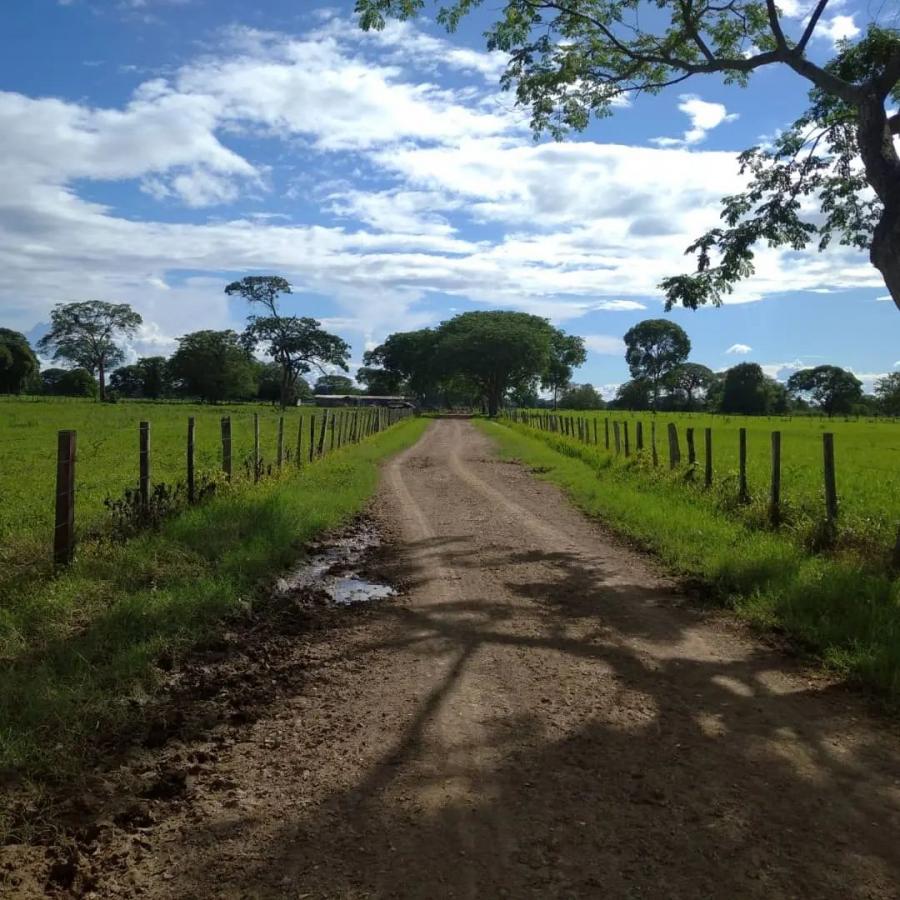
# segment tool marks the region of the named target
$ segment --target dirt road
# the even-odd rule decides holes
[[[388,465],[374,515],[393,539],[384,572],[404,588],[403,596],[296,639],[302,672],[262,718],[177,750],[189,773],[183,793],[159,804],[143,828],[102,846],[95,890],[99,896],[205,897],[666,897],[900,897],[900,751],[896,729],[868,715],[859,697],[809,678],[783,655],[749,638],[720,615],[698,611],[643,559],[575,512],[555,489],[518,466],[495,460],[489,441],[466,421],[436,421],[419,444]]]

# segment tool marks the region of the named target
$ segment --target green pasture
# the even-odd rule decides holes
[[[706,456],[704,434],[706,427],[712,430],[713,489],[709,494],[717,504],[755,524],[767,524],[771,478],[772,431],[781,431],[781,475],[782,529],[808,542],[815,542],[824,520],[823,433],[834,433],[836,478],[839,505],[838,534],[840,545],[855,548],[867,555],[880,556],[892,550],[900,523],[900,420],[805,417],[754,417],[677,413],[635,413],[605,410],[594,412],[559,411],[559,415],[588,418],[591,444],[593,440],[593,421],[597,420],[599,457],[605,457],[605,421],[609,419],[611,452],[614,465],[645,468],[647,477],[674,478],[685,482],[685,488],[702,490]],[[738,504],[739,428],[747,429],[747,474],[751,502]],[[667,424],[677,425],[682,462],[674,474],[669,474]],[[688,466],[686,430],[693,427],[698,464],[692,472]],[[654,474],[650,460],[650,439],[654,421],[660,467]],[[637,422],[643,425],[645,450],[641,456],[635,453]],[[622,453],[615,458],[613,422],[620,422]],[[624,423],[628,424],[631,457],[624,457]]]

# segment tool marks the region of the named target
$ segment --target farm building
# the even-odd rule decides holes
[[[415,403],[403,396],[381,395],[382,396],[369,395],[315,394],[314,399],[316,405],[322,407],[352,406],[361,407],[415,408]]]

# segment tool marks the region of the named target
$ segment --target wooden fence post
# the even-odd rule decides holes
[[[309,427],[309,450],[308,452],[309,462],[312,463],[314,458],[315,444],[315,431],[316,427],[315,422],[315,412],[311,413]]]
[[[689,472],[689,477],[693,479],[694,473],[694,468],[696,465],[696,453],[693,427],[688,427],[686,430],[686,440],[688,452],[688,462],[690,467]]]
[[[324,452],[324,448],[327,428],[328,417],[328,409],[326,408],[324,412],[323,419],[321,425],[321,430],[319,436],[319,441],[317,451],[317,457],[321,458]]]
[[[254,482],[258,482],[260,477],[260,446],[259,423],[259,413],[254,413],[253,427],[254,433],[253,465],[254,473]]]
[[[608,452],[610,449],[610,437],[609,420],[607,417],[605,420],[605,448]]]
[[[747,481],[746,459],[747,453],[746,428],[739,428],[739,501],[744,502],[749,501],[749,493]]]
[[[897,535],[892,556],[892,567],[896,572],[900,572],[900,526],[898,526]]]
[[[335,420],[336,414],[333,413],[330,419],[330,451],[334,451],[335,447]]]
[[[298,428],[296,448],[296,465],[298,468],[302,466],[303,454],[302,456],[303,448],[302,442],[303,440],[303,420],[301,415],[298,424]]]
[[[615,451],[616,455],[620,455],[621,449],[620,426],[618,421],[613,422],[614,437]]]
[[[711,487],[712,483],[713,473],[712,444],[712,430],[710,426],[705,429],[705,477],[704,481],[706,488]]]
[[[277,452],[276,456],[277,468],[281,469],[283,465],[284,453],[284,417],[282,414],[279,418],[277,437]]]
[[[667,427],[668,435],[669,457],[669,466],[670,470],[675,468],[680,463],[681,457],[678,438],[677,428],[673,423],[669,423]]]
[[[145,515],[149,509],[150,495],[150,468],[151,464],[150,447],[150,423],[142,420],[139,425],[139,494],[141,511]]]
[[[657,467],[659,463],[656,436],[656,419],[651,419],[651,439],[652,461],[654,467]]]
[[[643,423],[639,421],[635,425],[636,437],[636,451],[639,452],[643,451],[644,447],[643,430]]]
[[[833,526],[838,516],[838,504],[836,486],[834,446],[834,433],[823,433],[823,454],[826,515],[829,524]]]
[[[196,500],[195,475],[195,417],[188,417],[187,440],[187,494],[189,504],[194,504]]]
[[[624,453],[626,458],[630,456],[629,430],[627,420],[623,424],[624,448]]]
[[[76,431],[70,430],[58,431],[54,542],[54,563],[60,566],[68,564],[73,557],[75,540],[74,530],[76,441]]]
[[[780,518],[781,467],[781,431],[773,431],[771,435],[771,481],[769,514],[770,522],[774,525],[779,524]]]
[[[595,417],[593,420],[593,442],[596,447],[598,444],[598,431],[597,420]]]
[[[231,421],[230,417],[221,417],[222,466],[226,479],[230,481],[232,477],[232,450]]]

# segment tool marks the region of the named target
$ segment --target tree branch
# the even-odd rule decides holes
[[[813,12],[801,38],[796,48],[798,52],[803,53],[814,32],[819,20],[830,0],[819,0],[818,4]]]
[[[775,0],[766,0],[766,7],[770,26],[776,41],[777,47],[782,51],[787,51],[788,47],[780,22],[777,9],[775,4]]]

